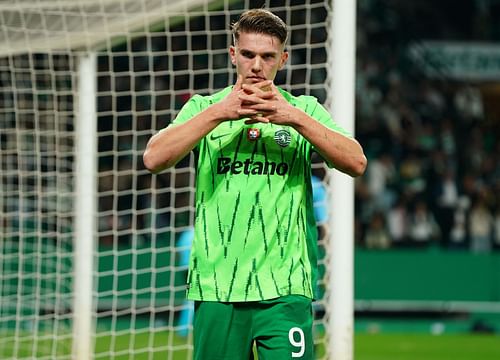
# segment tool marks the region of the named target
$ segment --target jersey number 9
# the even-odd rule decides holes
[[[288,333],[290,344],[295,347],[300,349],[296,352],[292,352],[292,358],[299,358],[303,356],[305,351],[305,338],[304,333],[301,328],[296,327],[294,327],[289,330],[289,335]],[[296,338],[295,334],[298,334],[298,340],[297,342]]]

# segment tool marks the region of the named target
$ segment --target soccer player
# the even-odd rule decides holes
[[[195,302],[194,329],[194,359],[251,359],[254,342],[260,360],[313,359],[312,304],[317,272],[317,232],[314,216],[310,168],[312,151],[318,152],[330,166],[352,176],[360,176],[365,170],[367,161],[359,143],[337,125],[316,98],[309,96],[294,96],[273,84],[276,74],[286,63],[288,56],[285,46],[288,34],[287,27],[279,17],[264,9],[245,11],[232,27],[234,44],[229,49],[229,55],[238,75],[235,84],[209,96],[194,95],[183,107],[173,123],[153,136],[149,141],[143,157],[145,166],[154,173],[173,166],[194,149],[197,155],[195,234],[191,254],[186,296]]]

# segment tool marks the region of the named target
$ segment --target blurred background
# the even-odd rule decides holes
[[[367,173],[356,183],[356,298],[359,312],[357,326],[367,331],[376,331],[398,327],[436,332],[449,331],[499,332],[500,268],[500,142],[500,1],[417,1],[359,0],[358,13],[356,135],[363,146],[369,159]]]

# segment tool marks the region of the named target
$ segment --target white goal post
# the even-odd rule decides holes
[[[234,72],[226,51],[231,41],[229,26],[244,9],[263,6],[275,12],[290,26],[289,61],[275,82],[293,93],[315,95],[332,110],[341,125],[353,132],[353,109],[354,33],[346,37],[345,27],[353,31],[355,1],[347,0],[259,0],[0,0],[0,359],[188,359],[192,356],[191,305],[184,300],[185,259],[190,243],[185,241],[194,220],[194,158],[191,154],[173,169],[152,176],[142,165],[142,153],[150,136],[173,120],[181,105],[195,93],[208,94],[233,82]],[[324,193],[317,196],[318,213],[347,214],[347,218],[318,216],[321,277],[315,307],[315,340],[318,359],[352,359],[353,308],[352,287],[352,182],[318,162],[312,168]],[[341,60],[333,54],[344,54]]]

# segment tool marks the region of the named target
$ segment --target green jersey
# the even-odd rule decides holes
[[[312,145],[292,127],[261,123],[246,125],[243,120],[224,121],[199,142],[196,182],[196,210],[195,233],[191,254],[187,295],[192,300],[229,302],[258,301],[294,294],[313,298],[317,272],[317,233],[314,215],[310,168]],[[280,88],[281,93],[289,103],[298,108],[329,128],[347,135],[331,118],[330,114],[320,105],[314,97],[304,96],[295,97]],[[211,105],[221,100],[231,91],[229,87],[210,96],[193,96],[184,106],[171,126],[185,122]]]

